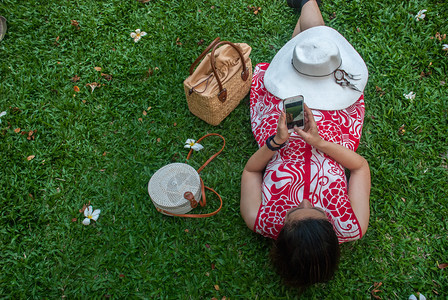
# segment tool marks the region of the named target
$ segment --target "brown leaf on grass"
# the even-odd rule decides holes
[[[71,218],[73,219],[70,221],[75,222],[77,221],[77,218]]]
[[[329,16],[329,20],[332,20],[336,18],[336,12],[334,12]]]
[[[34,134],[38,131],[36,130],[32,130],[28,132],[27,133],[27,140],[34,140],[35,138]]]
[[[253,11],[253,12],[256,16],[261,9],[261,7],[253,6],[248,6],[248,9]]]
[[[59,43],[58,42],[60,37],[58,36],[57,36],[54,43],[52,43],[56,46],[59,46]]]
[[[76,75],[74,76],[70,79],[72,82],[78,82],[80,79],[81,78]]]
[[[139,123],[140,122],[143,122],[143,119],[142,118],[138,118]]]
[[[441,263],[443,264],[439,264],[438,267],[440,269],[446,269],[444,268],[448,267],[448,263]]]
[[[161,138],[157,138],[157,140],[156,140],[158,143],[161,142]]]
[[[79,22],[75,20],[71,20],[71,25],[73,26],[78,30],[80,30]]]
[[[103,73],[101,73],[101,76],[108,81],[111,81],[112,79],[112,75]]]
[[[103,69],[100,67],[95,67],[93,68],[97,71],[101,71]]]
[[[150,0],[137,0],[138,2],[145,3],[152,1]]]
[[[86,204],[85,203],[81,209],[79,209],[80,214],[81,213],[84,213],[85,209],[87,209],[87,207],[91,204],[90,201]]]
[[[404,135],[406,131],[405,129],[405,125],[403,124],[399,129],[398,133],[401,135]]]
[[[17,128],[15,129],[14,130],[15,133],[20,133],[21,129],[22,128]]]
[[[91,92],[92,94],[94,90],[97,86],[98,87],[102,85],[96,82],[91,82],[93,83],[89,83],[85,85],[88,86],[91,88]]]
[[[215,290],[218,291],[220,290],[219,285],[214,285]]]
[[[200,39],[197,43],[197,45],[202,45],[204,43],[204,39]]]
[[[80,90],[78,86],[74,86],[74,90],[75,92],[79,92]]]
[[[384,95],[386,93],[380,88],[382,87],[376,86],[375,89],[377,93],[378,93],[380,97]]]
[[[31,155],[27,157],[27,160],[30,161],[35,158],[35,155]]]
[[[176,45],[180,46],[183,44],[180,42],[180,38],[178,36],[176,40]]]
[[[443,35],[438,32],[435,34],[435,38],[439,40],[440,41],[445,40],[446,38],[446,34],[443,34]],[[430,38],[433,39],[433,37]]]
[[[378,300],[382,298],[381,297],[375,294],[381,292],[383,291],[378,289],[382,284],[382,282],[376,283],[378,282],[374,282],[374,288],[371,292],[371,294],[373,298]]]
[[[145,117],[147,114],[147,113],[144,109],[142,113]]]
[[[146,77],[151,77],[149,76],[153,75],[153,71],[150,67],[146,73]]]

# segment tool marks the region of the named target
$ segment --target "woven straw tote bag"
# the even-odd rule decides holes
[[[251,84],[252,74],[252,63],[250,57],[251,47],[244,43],[232,43],[228,41],[220,41],[219,37],[214,40],[196,60],[191,66],[189,71],[190,75],[184,82],[184,89],[189,109],[192,113],[206,122],[215,126],[219,124],[237,107],[240,102],[249,92]]]
[[[148,182],[148,192],[152,202],[158,211],[166,215],[181,217],[200,218],[212,216],[218,213],[222,207],[222,200],[219,194],[211,188],[205,186],[199,174],[209,162],[223,151],[225,144],[225,138],[218,134],[211,133],[204,136],[197,141],[198,142],[209,136],[218,136],[223,140],[223,144],[222,148],[205,162],[197,171],[192,167],[185,163],[172,163],[165,166],[156,171]],[[211,213],[201,214],[186,214],[199,205],[203,208],[206,204],[205,189],[212,191],[217,195],[220,201],[220,205],[218,209]],[[189,160],[193,150],[191,148],[186,160]]]

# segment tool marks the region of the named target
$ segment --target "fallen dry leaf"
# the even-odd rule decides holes
[[[144,109],[142,113],[145,117],[147,114],[147,113]]]
[[[35,138],[34,134],[38,131],[36,130],[32,130],[27,133],[28,137],[27,135],[27,140],[34,140]]]
[[[101,73],[101,76],[107,80],[110,81],[112,80],[112,75],[109,74]]]
[[[380,97],[384,95],[386,93],[378,86],[376,86],[375,89],[377,93],[378,93]]]
[[[27,157],[28,162],[29,161],[35,158],[35,155],[31,155]]]
[[[405,125],[403,124],[399,129],[399,133],[400,135],[404,135],[406,131],[405,129]]]
[[[79,22],[75,20],[71,20],[71,25],[73,26],[78,30],[80,30]]]
[[[103,69],[100,67],[95,67],[93,68],[97,71],[101,71]]]
[[[77,218],[71,218],[73,219],[70,221],[75,222],[77,221]]]
[[[72,77],[71,80],[72,82],[76,82],[80,80],[80,79],[81,78],[76,75]]]
[[[334,12],[329,16],[329,20],[332,20],[336,18],[336,12]]]
[[[74,86],[74,90],[75,92],[79,92],[80,90],[78,86]]]
[[[157,142],[161,142],[161,138],[157,138]]]
[[[85,203],[81,209],[79,209],[80,214],[81,213],[84,213],[85,209],[91,204],[90,201],[86,204]]]
[[[96,82],[93,82],[91,83],[86,84],[87,87],[88,85],[91,89],[92,94],[94,90],[97,86],[98,87],[102,85]]]
[[[138,121],[141,122],[144,120],[142,118],[138,118]]]
[[[137,0],[138,2],[145,3],[152,1],[150,0]]]
[[[219,291],[220,290],[219,285],[214,285],[215,290]]]
[[[253,12],[256,16],[261,9],[261,7],[253,6],[248,6],[248,9],[253,11]]]
[[[176,45],[180,46],[183,44],[180,42],[180,38],[178,36],[176,40]]]
[[[439,40],[440,41],[444,40],[445,38],[446,40],[446,34],[441,35],[438,31],[435,36],[435,38]],[[430,38],[433,39],[433,37]]]
[[[439,264],[438,267],[440,269],[446,269],[444,268],[448,267],[448,263],[441,263],[443,264]]]
[[[15,133],[19,133],[21,130],[21,128],[18,128],[14,129],[14,131]]]
[[[374,282],[374,288],[371,292],[372,297],[378,300],[382,298],[381,297],[375,294],[381,292],[383,291],[378,289],[382,284],[382,282],[376,283],[378,282]]]

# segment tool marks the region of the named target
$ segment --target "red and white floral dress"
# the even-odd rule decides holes
[[[336,232],[340,243],[359,239],[362,235],[361,228],[350,204],[347,191],[347,181],[343,167],[327,155],[304,142],[296,133],[292,133],[290,138],[285,146],[274,154],[266,167],[262,185],[262,201],[254,227],[254,231],[264,236],[276,239],[283,226],[287,211],[291,208],[296,207],[301,203],[302,199],[308,199],[314,207],[320,207],[325,211]],[[354,151],[358,148],[362,130],[365,108],[362,94],[358,101],[344,110],[329,111],[313,110],[313,114],[318,127],[320,136],[325,140],[342,145]],[[250,99],[251,128],[258,144],[261,148],[269,136],[275,134],[279,117],[283,107],[282,101],[268,92],[264,86],[264,75],[269,63],[263,63],[256,66],[253,75]]]

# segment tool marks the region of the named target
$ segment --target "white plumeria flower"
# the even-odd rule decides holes
[[[1,122],[1,117],[5,116],[7,113],[8,112],[4,111],[0,113],[0,124]]]
[[[447,51],[448,51],[448,44],[443,44],[442,46],[442,50]]]
[[[411,100],[415,99],[416,95],[412,90],[409,94],[403,94],[403,95],[406,99]]]
[[[85,225],[89,225],[90,224],[90,220],[93,219],[94,221],[98,221],[97,220],[101,211],[100,210],[100,209],[93,210],[92,206],[88,206],[84,211],[85,219],[81,222]]]
[[[417,297],[413,294],[409,296],[408,300],[417,300]],[[418,300],[426,300],[426,297],[420,293],[419,292],[419,296]]]
[[[195,140],[191,139],[187,139],[186,144],[184,147],[185,148],[190,148],[196,151],[199,151],[204,148],[201,144],[195,142]]]
[[[424,19],[426,15],[425,16],[425,12],[427,12],[427,10],[425,9],[421,10],[420,10],[415,17],[417,22],[418,21],[421,19]]]
[[[143,31],[139,30],[141,29],[136,29],[134,33],[133,31],[130,35],[132,39],[133,38],[135,43],[139,41],[141,38],[142,37],[146,35],[147,33]]]

